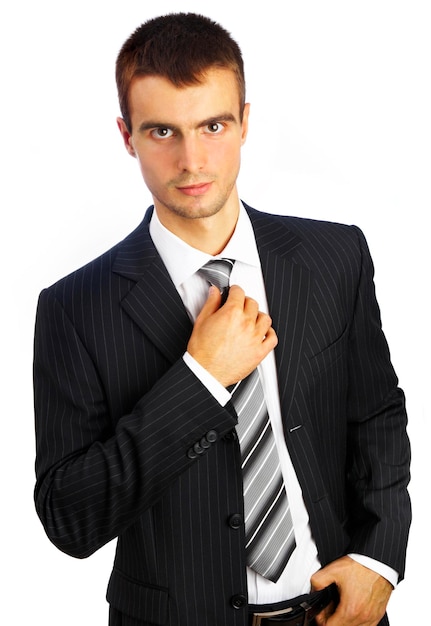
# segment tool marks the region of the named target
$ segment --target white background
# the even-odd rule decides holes
[[[106,587],[115,547],[111,543],[88,560],[79,561],[62,554],[49,543],[33,510],[34,448],[31,372],[34,314],[39,291],[116,243],[138,224],[150,200],[135,163],[124,151],[114,120],[118,112],[113,69],[117,52],[130,33],[147,18],[170,11],[198,11],[216,19],[230,31],[243,49],[251,108],[250,134],[243,152],[243,167],[239,182],[241,198],[260,210],[358,224],[366,234],[376,266],[376,283],[384,327],[400,382],[407,395],[413,456],[411,493],[415,510],[405,580],[392,596],[389,609],[392,626],[427,622],[428,565],[430,558],[426,501],[430,486],[426,478],[430,431],[428,393],[430,374],[428,215],[431,207],[430,179],[431,111],[430,76],[431,52],[431,20],[428,0],[339,0],[242,2],[198,0],[145,2],[141,1],[77,0],[70,2],[15,0],[0,8],[1,118],[1,255],[2,259],[1,358],[2,439],[0,461],[2,566],[3,616],[7,625],[96,626],[107,624]]]

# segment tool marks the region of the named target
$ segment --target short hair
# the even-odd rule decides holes
[[[149,20],[136,29],[123,45],[118,55],[116,63],[116,78],[121,114],[130,133],[131,125],[129,101],[129,91],[133,78],[152,75],[164,77],[177,87],[182,87],[200,83],[206,71],[213,67],[231,69],[235,74],[239,90],[240,115],[242,119],[245,101],[245,84],[243,60],[240,48],[227,31],[217,23],[204,16],[193,13],[172,13]]]

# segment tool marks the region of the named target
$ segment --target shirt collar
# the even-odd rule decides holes
[[[260,262],[253,229],[248,215],[241,202],[238,220],[234,233],[223,251],[214,257],[190,246],[163,226],[160,221],[154,209],[150,224],[150,232],[153,242],[163,261],[174,284],[177,288],[186,280],[195,273],[210,259],[224,257],[233,259],[256,267],[260,267]]]

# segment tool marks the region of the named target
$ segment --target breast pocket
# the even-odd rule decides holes
[[[310,358],[310,363],[316,375],[321,374],[337,362],[346,353],[348,340],[348,327],[345,327],[341,335],[337,339],[322,350]]]

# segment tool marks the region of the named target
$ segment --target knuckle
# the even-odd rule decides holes
[[[235,292],[239,294],[244,294],[244,290],[238,285],[233,285],[230,287],[230,291],[234,290],[233,291],[235,294]]]

